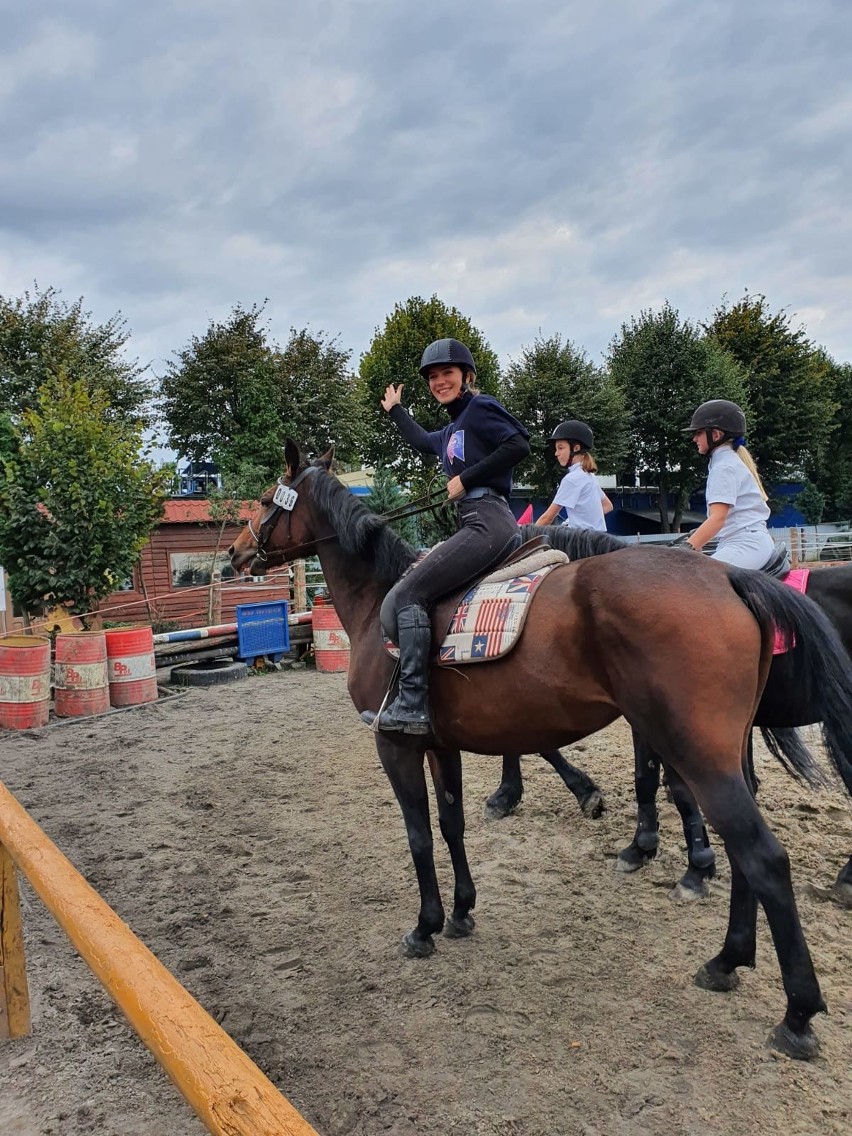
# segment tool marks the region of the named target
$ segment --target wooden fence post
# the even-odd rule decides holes
[[[0,1037],[13,1038],[24,1036],[30,1032],[31,1022],[16,867],[5,847],[0,842]]]
[[[303,560],[296,560],[293,566],[294,573],[293,580],[293,598],[295,611],[300,612],[306,611],[308,606],[306,580],[306,562]]]

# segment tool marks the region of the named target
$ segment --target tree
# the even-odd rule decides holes
[[[832,399],[837,408],[832,421],[833,430],[828,451],[812,475],[812,480],[824,497],[824,514],[828,520],[852,520],[852,413],[852,363],[838,364],[825,355],[824,359],[832,381]]]
[[[771,314],[764,295],[746,295],[731,307],[724,300],[705,329],[707,333],[739,362],[745,371],[747,399],[751,410],[748,428],[748,445],[767,484],[812,477],[819,468],[830,442],[837,405],[833,399],[833,383],[830,359],[808,340],[804,328],[793,329],[789,315],[783,311]]]
[[[369,349],[361,358],[358,394],[363,425],[362,453],[366,461],[377,469],[391,465],[400,484],[409,485],[415,498],[424,492],[434,469],[409,447],[379,404],[389,383],[405,383],[403,399],[425,430],[436,430],[447,424],[447,415],[429,393],[428,385],[418,373],[422,352],[430,342],[447,337],[457,338],[469,347],[476,361],[478,389],[494,395],[499,394],[499,367],[497,358],[480,331],[454,307],[448,307],[434,294],[428,301],[416,296],[396,305],[381,330],[377,328]]]
[[[373,476],[373,485],[370,495],[364,498],[364,504],[373,513],[383,515],[408,504],[409,497],[399,486],[390,470],[385,468],[376,470]],[[397,533],[411,544],[415,544],[418,536],[415,517],[404,517],[390,523]]]
[[[62,375],[67,381],[81,381],[92,396],[99,392],[105,396],[105,413],[110,420],[120,418],[149,425],[152,384],[136,361],[128,361],[123,352],[130,338],[121,315],[117,314],[102,324],[94,322],[91,313],[83,310],[83,299],[70,303],[62,300],[58,291],[52,288],[41,291],[37,288],[14,300],[0,296],[0,404],[16,419],[37,405],[39,390]]]
[[[735,360],[667,303],[660,312],[644,311],[624,325],[609,347],[609,367],[611,378],[623,389],[629,410],[633,451],[638,468],[648,473],[660,490],[658,502],[662,532],[678,531],[681,513],[691,493],[706,479],[706,459],[699,457],[690,436],[682,432],[698,405],[710,398],[727,398],[747,408],[744,373]],[[675,495],[674,519],[669,518],[668,499]]]
[[[280,472],[284,433],[279,412],[275,380],[275,356],[267,340],[267,330],[262,324],[263,306],[245,309],[237,305],[225,321],[211,321],[203,337],[193,337],[188,345],[177,353],[161,382],[162,412],[168,424],[168,443],[182,455],[195,462],[210,457],[218,463],[225,476],[247,464],[262,469],[270,481]]]
[[[116,584],[129,575],[156,519],[160,516],[173,471],[168,468],[157,470],[142,452],[142,426],[114,417],[105,393],[91,390],[84,379],[71,380],[61,374],[41,387],[35,406],[24,412],[13,433],[3,430],[0,484],[0,560],[7,568],[13,593],[26,611],[33,614],[59,603],[79,613],[95,610],[99,599],[115,590]]]
[[[505,404],[530,431],[531,456],[516,470],[516,479],[534,487],[537,496],[551,498],[558,480],[564,473],[555,461],[552,448],[547,442],[558,423],[568,418],[577,418],[588,423],[595,433],[595,453],[602,471],[619,471],[629,450],[629,443],[624,392],[607,371],[595,366],[583,351],[557,334],[547,339],[537,338],[531,347],[523,349],[519,360],[510,364],[505,374],[503,385]]]
[[[355,451],[360,419],[353,405],[354,381],[348,370],[349,354],[323,335],[293,329],[283,351],[269,340],[268,329],[263,323],[263,305],[245,309],[237,305],[225,322],[212,321],[203,337],[195,337],[176,355],[161,383],[163,413],[169,425],[169,444],[192,460],[214,459],[226,480],[245,481],[247,469],[256,472],[266,484],[281,473],[284,438],[289,435],[299,440],[307,452],[324,452],[332,441],[339,445],[344,459]]]
[[[317,455],[324,453],[333,445],[337,462],[348,463],[359,460],[359,447],[362,431],[354,377],[349,370],[351,352],[342,349],[336,339],[328,339],[322,331],[314,335],[291,328],[289,339],[283,350],[276,352],[275,361],[279,403],[286,434],[296,439],[305,453]]]

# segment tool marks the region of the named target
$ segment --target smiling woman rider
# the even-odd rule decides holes
[[[468,583],[494,565],[520,542],[517,524],[508,504],[512,469],[529,453],[528,430],[495,399],[477,391],[472,384],[476,376],[474,359],[466,345],[451,337],[431,343],[423,353],[419,372],[428,383],[432,395],[445,409],[451,421],[442,430],[426,431],[401,407],[403,384],[388,386],[381,404],[410,445],[420,453],[439,456],[448,479],[447,497],[457,503],[458,531],[415,566],[390,590],[381,608],[382,629],[400,648],[399,686],[396,698],[380,715],[378,726],[383,730],[422,734],[428,733],[428,677],[431,643],[431,627],[428,609],[437,599]],[[367,711],[361,716],[372,725],[376,713]]]

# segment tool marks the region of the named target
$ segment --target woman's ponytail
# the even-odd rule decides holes
[[[584,472],[593,474],[597,473],[598,468],[594,456],[589,452],[587,451],[582,454],[582,468]]]
[[[752,456],[741,439],[734,439],[733,444],[734,451],[736,452],[754,478],[764,501],[768,501],[768,495],[764,487],[755,462]]]

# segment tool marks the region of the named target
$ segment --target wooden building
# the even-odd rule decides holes
[[[101,613],[106,620],[146,623],[173,622],[187,628],[234,621],[237,604],[287,599],[290,595],[288,574],[280,569],[266,577],[235,578],[226,552],[241,530],[242,524],[222,524],[211,519],[209,501],[203,498],[172,498],[165,503],[164,514],[144,547],[132,575],[121,588],[101,602]],[[210,587],[215,569],[221,573],[221,603],[218,611],[215,590]],[[252,506],[241,508],[240,519],[244,524],[253,514]]]

